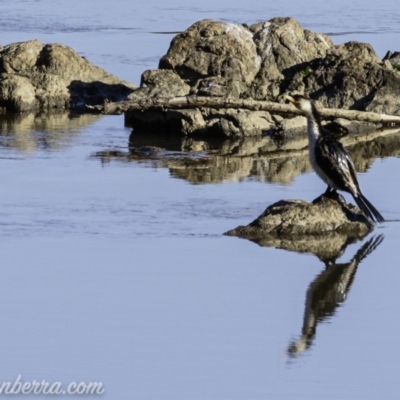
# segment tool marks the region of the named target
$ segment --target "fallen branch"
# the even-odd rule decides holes
[[[178,97],[170,99],[149,99],[138,101],[127,101],[111,103],[105,103],[103,107],[90,107],[106,114],[119,114],[131,111],[137,111],[160,110],[165,111],[171,109],[180,109],[211,108],[216,109],[227,108],[242,109],[254,111],[266,111],[274,113],[302,114],[292,104],[284,104],[267,101],[258,101],[250,99],[230,99],[215,97],[203,97],[189,96],[187,97]],[[396,124],[400,123],[400,116],[395,116],[362,111],[340,109],[320,108],[319,110],[323,117],[346,118],[344,119],[381,123]]]

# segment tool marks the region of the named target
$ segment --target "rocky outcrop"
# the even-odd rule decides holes
[[[311,203],[300,200],[280,201],[268,207],[261,216],[245,227],[239,227],[227,233],[230,235],[235,235],[243,237],[252,238],[264,237],[268,235],[287,237],[292,237],[308,235],[316,235],[335,232],[340,233],[348,233],[356,235],[364,235],[370,230],[370,224],[367,218],[355,207],[349,204],[345,203],[343,199],[333,199],[323,195]]]
[[[22,111],[44,109],[83,108],[87,106],[98,106],[106,102],[117,102],[128,99],[143,104],[143,108],[126,112],[126,123],[137,131],[173,133],[188,135],[210,134],[234,138],[248,136],[260,136],[266,131],[278,129],[286,124],[295,130],[304,125],[304,120],[297,118],[290,122],[283,122],[279,112],[270,112],[263,109],[248,110],[231,108],[199,107],[191,109],[153,109],[144,101],[189,96],[229,99],[246,99],[280,101],[282,94],[288,91],[304,93],[317,100],[320,106],[372,111],[400,116],[400,90],[399,53],[389,53],[381,61],[370,45],[352,41],[336,47],[328,36],[306,30],[293,18],[275,18],[250,26],[211,20],[198,21],[174,38],[166,54],[160,59],[159,69],[144,71],[139,89],[92,64],[69,47],[59,44],[44,45],[37,40],[13,44],[0,48],[0,107],[4,110]]]
[[[89,104],[101,104],[105,101],[119,101],[127,99],[136,87],[126,82],[121,80],[102,69],[93,65],[87,60],[65,45],[57,44],[42,44],[38,39],[26,42],[11,44],[0,49],[0,106],[3,110],[20,112],[25,111],[35,111],[41,109],[48,109],[81,108]]]
[[[255,99],[261,99],[276,98],[281,92],[280,87],[284,79],[289,80],[295,72],[303,69],[303,64],[315,59],[324,57],[328,49],[333,46],[333,42],[326,35],[314,33],[302,28],[294,18],[274,18],[269,21],[248,26],[212,20],[204,20],[195,23],[184,32],[174,38],[166,55],[161,58],[158,68],[173,70],[184,80],[190,84],[192,95],[231,97],[251,97]]]
[[[328,259],[350,240],[362,238],[372,229],[373,225],[361,212],[357,207],[346,203],[340,195],[336,198],[332,198],[322,195],[311,203],[301,200],[283,200],[271,205],[255,220],[246,226],[240,226],[227,232],[226,235],[249,239],[263,246],[283,248],[299,252],[309,252],[317,255],[322,259]]]
[[[174,38],[167,53],[160,60],[158,74],[169,72],[172,81],[179,83],[167,85],[155,83],[153,78],[155,71],[143,73],[141,87],[133,96],[137,99],[142,95],[147,96],[171,97],[184,95],[209,96],[236,98],[275,99],[281,92],[282,82],[289,80],[297,71],[302,69],[305,62],[324,56],[333,43],[326,35],[318,34],[305,30],[293,18],[275,18],[267,22],[256,24],[250,27],[226,22],[210,20],[199,21]],[[126,123],[138,131],[150,131],[179,132],[186,135],[201,134],[219,134],[227,137],[260,136],[262,132],[277,126],[269,112],[263,111],[252,112],[232,109],[217,110],[211,108],[198,110],[153,111],[144,113],[140,111],[127,113]],[[182,91],[183,83],[188,85]]]
[[[174,38],[166,54],[160,59],[159,69],[144,71],[139,89],[93,65],[70,48],[60,44],[43,44],[36,40],[8,45],[0,49],[0,109],[17,112],[42,109],[83,108],[93,106],[95,110],[108,102],[131,100],[141,105],[137,110],[126,112],[126,124],[141,132],[159,132],[189,135],[219,135],[231,138],[262,135],[266,131],[278,129],[286,124],[295,130],[305,125],[299,117],[290,123],[283,122],[279,112],[262,109],[251,110],[201,106],[191,109],[151,109],[151,99],[168,99],[185,96],[234,100],[253,99],[279,102],[283,93],[288,91],[303,93],[318,101],[320,106],[372,111],[400,116],[400,90],[399,53],[389,53],[381,61],[370,45],[351,41],[336,47],[328,36],[304,29],[294,18],[274,18],[250,26],[211,20],[198,21]]]
[[[279,101],[282,94],[288,91],[303,93],[318,101],[320,106],[371,111],[400,116],[400,90],[399,53],[390,53],[381,61],[369,44],[351,42],[335,46],[328,36],[303,29],[294,18],[274,18],[250,26],[210,20],[199,21],[174,38],[166,54],[160,60],[158,73],[146,71],[143,75],[141,87],[134,96],[139,100],[141,95],[149,97],[171,97],[185,95]],[[194,110],[153,110],[144,113],[140,110],[127,112],[126,122],[136,130],[173,132],[188,135],[205,134],[219,134],[226,137],[261,136],[264,131],[279,128],[279,114],[262,111],[244,113],[227,108],[222,111],[211,107]],[[175,84],[157,83],[154,79],[154,75],[167,73]],[[291,124],[298,128],[303,124],[299,119]]]

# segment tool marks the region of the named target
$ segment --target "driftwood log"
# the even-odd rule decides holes
[[[215,97],[208,97],[186,96],[169,99],[163,99],[157,98],[138,101],[128,101],[104,103],[104,106],[87,106],[90,108],[101,112],[104,114],[121,114],[126,112],[140,110],[144,111],[151,110],[185,109],[204,108],[209,108],[218,109],[225,108],[242,109],[254,111],[267,111],[272,113],[295,114],[300,114],[302,113],[290,104],[284,104],[267,101],[258,101],[250,99],[231,99]],[[320,108],[319,110],[323,117],[332,118],[344,118],[349,120],[353,120],[396,125],[400,123],[400,116],[396,116],[355,110],[336,109],[328,108]]]

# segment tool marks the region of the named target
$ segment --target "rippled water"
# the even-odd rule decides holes
[[[399,193],[397,181],[399,147],[396,133],[366,145],[355,145],[350,149],[358,167],[361,188],[389,221],[375,230],[374,234],[357,243],[343,244],[339,260],[326,264],[314,255],[259,246],[251,242],[221,235],[224,231],[254,220],[269,204],[284,198],[314,199],[325,187],[309,169],[306,152],[298,151],[285,158],[251,154],[256,144],[250,141],[239,144],[158,138],[132,137],[121,116],[81,116],[64,114],[0,117],[0,179],[2,186],[0,224],[2,271],[0,353],[0,381],[13,381],[20,373],[25,380],[104,382],[106,399],[397,399],[400,389],[397,368],[400,353],[397,335],[400,325],[397,315],[399,270]],[[336,43],[353,40],[370,42],[379,55],[398,50],[400,3],[393,1],[380,3],[336,1],[325,4],[319,1],[241,2],[135,1],[66,1],[0,0],[0,44],[37,38],[45,43],[56,42],[67,44],[99,66],[138,85],[143,70],[157,67],[158,60],[167,50],[174,33],[185,29],[193,22],[205,18],[251,23],[277,16],[295,16],[305,28],[330,34]]]

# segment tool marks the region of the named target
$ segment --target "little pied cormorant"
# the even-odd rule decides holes
[[[327,131],[322,127],[320,114],[312,100],[300,95],[284,95],[284,98],[294,104],[307,118],[307,130],[309,142],[309,156],[311,164],[319,177],[328,185],[326,194],[340,190],[350,193],[353,197],[356,203],[366,216],[375,222],[384,222],[385,220],[379,212],[362,193],[359,186],[354,165],[348,153],[340,142],[334,137],[332,133]]]

